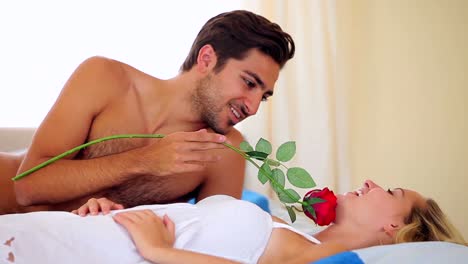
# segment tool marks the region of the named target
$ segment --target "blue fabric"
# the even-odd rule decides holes
[[[271,211],[269,207],[269,201],[267,197],[259,193],[250,190],[244,189],[242,193],[242,195],[241,199],[244,200],[249,201],[257,205],[266,212],[271,213]],[[190,199],[188,202],[193,204],[194,202],[195,204],[195,199]]]
[[[242,198],[240,199],[244,200],[249,201],[259,206],[260,208],[269,213],[271,213],[271,211],[269,207],[269,201],[267,197],[261,194],[250,190],[244,189],[242,194]]]
[[[364,264],[364,263],[359,257],[356,253],[349,251],[345,251],[322,259],[311,263],[309,264]]]

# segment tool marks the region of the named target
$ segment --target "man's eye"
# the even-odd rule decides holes
[[[389,189],[388,188],[387,192],[392,195],[393,195],[393,192]]]
[[[263,103],[264,102],[268,101],[268,97],[267,96],[263,96],[262,99]]]
[[[249,80],[244,78],[244,81],[249,88],[254,88],[256,87],[256,83],[253,82]]]

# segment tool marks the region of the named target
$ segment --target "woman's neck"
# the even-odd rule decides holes
[[[323,243],[335,243],[340,244],[344,246],[349,250],[373,246],[382,244],[379,241],[379,234],[373,232],[367,231],[363,231],[362,229],[350,226],[345,226],[334,224],[321,231],[313,235]]]

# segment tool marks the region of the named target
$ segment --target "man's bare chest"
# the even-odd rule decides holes
[[[128,180],[105,190],[96,195],[103,196],[122,204],[126,206],[133,206],[145,204],[163,203],[187,200],[195,196],[205,177],[204,172],[179,175],[160,176],[148,174],[140,175],[131,175]],[[151,134],[165,132],[166,134],[175,129],[163,125],[153,124],[149,124],[145,115],[138,111],[139,107],[129,103],[110,107],[95,118],[90,128],[87,142],[97,139],[114,135],[131,134]],[[76,157],[78,159],[91,159],[131,151],[138,148],[142,148],[154,144],[157,148],[157,144],[160,139],[152,138],[121,138],[101,142],[90,146],[80,152]]]

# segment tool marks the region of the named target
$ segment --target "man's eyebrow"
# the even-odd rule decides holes
[[[267,89],[264,83],[260,77],[255,73],[248,70],[243,71],[250,76],[255,79],[255,80],[262,89],[263,90]],[[271,90],[269,90],[264,93],[269,96],[273,96],[273,91]]]

